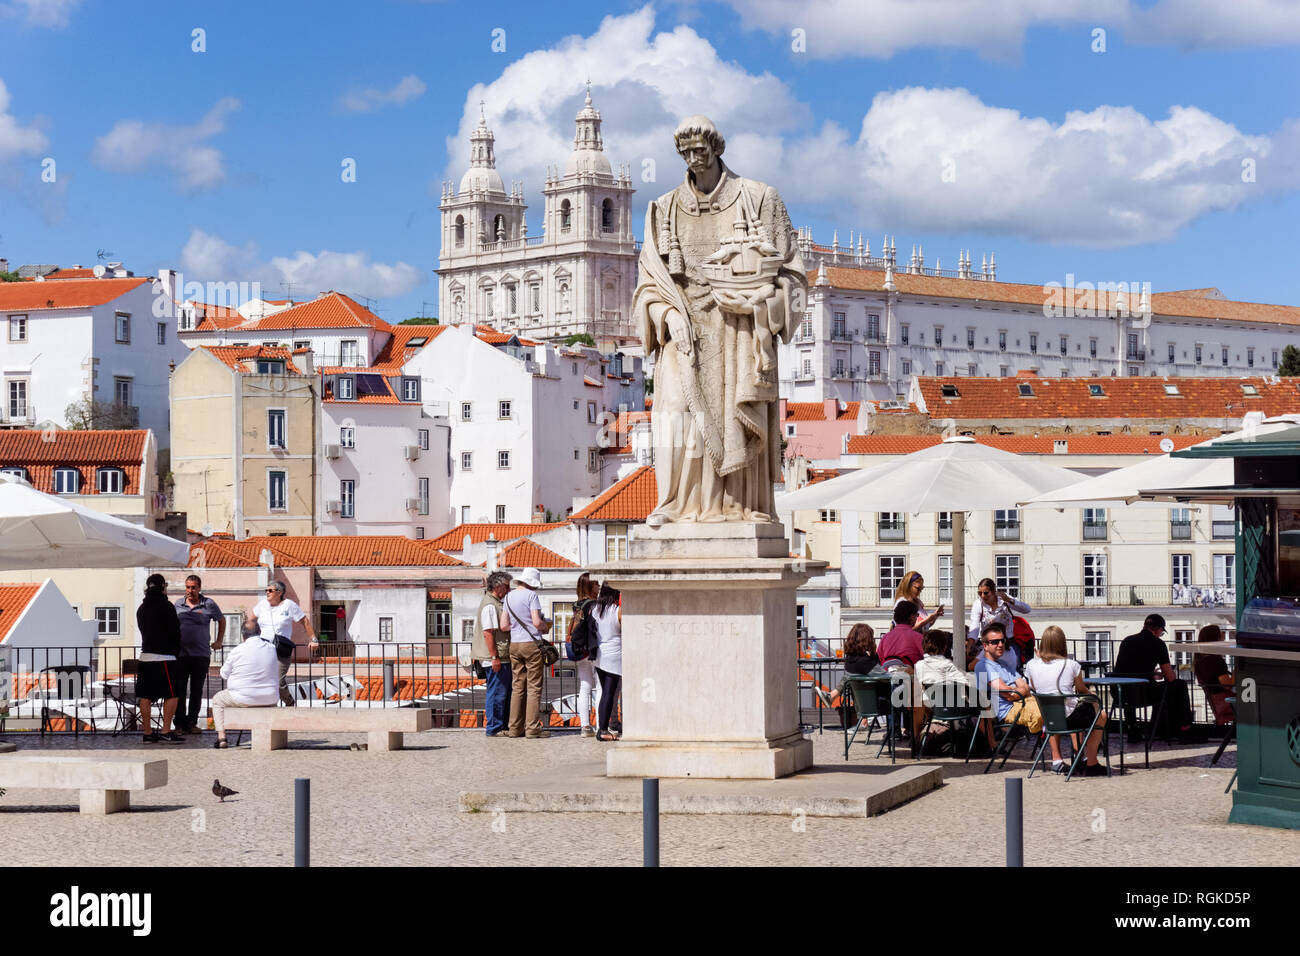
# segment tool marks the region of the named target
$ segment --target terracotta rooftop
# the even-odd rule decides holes
[[[520,346],[535,346],[540,344],[533,340],[522,338],[515,333],[501,332],[488,325],[476,325],[473,330],[473,335],[488,344],[493,345],[501,345],[509,343],[511,339],[515,339]]]
[[[827,421],[824,405],[820,402],[787,402],[786,409],[785,421]],[[836,420],[857,420],[861,403],[855,401],[844,403],[846,408],[837,410]]]
[[[85,308],[106,304],[150,281],[148,277],[79,279],[50,282],[0,282],[0,311],[38,311],[48,309],[62,309]]]
[[[806,484],[811,485],[840,476],[840,469],[830,469],[809,469],[808,474],[808,479]]]
[[[330,291],[309,302],[302,303],[246,324],[247,328],[262,330],[296,330],[338,328],[370,328],[391,332],[394,327],[343,293]]]
[[[293,363],[292,356],[288,349],[278,346],[235,345],[237,346],[199,346],[210,353],[228,367],[239,372],[256,374],[256,361],[260,359],[285,361],[286,372],[300,373],[299,368]]]
[[[1067,301],[1069,290],[1048,290],[1045,286],[973,279],[950,278],[895,271],[894,278],[898,293],[929,297],[1011,303],[1039,307],[1052,303],[1084,309],[1115,310],[1119,294],[1106,290],[1095,292],[1074,288],[1074,303]],[[1300,325],[1300,307],[1247,302],[1212,297],[1209,293],[1218,291],[1201,289],[1151,294],[1152,314],[1186,317]],[[885,272],[869,269],[826,266],[828,279],[832,287],[883,293]],[[1128,305],[1131,312],[1137,309],[1136,292],[1130,292]],[[815,268],[807,274],[810,284],[815,282],[820,270]]]
[[[122,494],[139,494],[147,430],[133,430],[62,430],[51,432],[51,442],[44,439],[46,433],[36,430],[0,430],[0,467],[19,467],[25,469],[27,479],[36,490],[51,494],[55,493],[54,474],[56,468],[71,467],[79,472],[78,494],[97,494],[96,468],[106,466],[120,467],[124,473]]]
[[[643,522],[653,510],[657,502],[657,486],[653,466],[643,466],[614,484],[581,510],[572,515],[570,520],[594,522],[621,521]]]
[[[1162,454],[1160,443],[1167,438],[1173,442],[1175,449],[1181,449],[1207,440],[1207,436],[1173,435],[1156,436],[1138,435],[1096,435],[1073,434],[1052,436],[1012,435],[992,435],[974,436],[977,443],[1016,454],[1039,455],[1053,455],[1056,441],[1066,440],[1069,455],[1119,455]],[[847,455],[905,455],[940,444],[942,435],[860,435],[849,437]]]
[[[523,568],[554,569],[577,568],[578,565],[559,554],[527,538],[523,538],[509,545],[499,554],[497,563],[500,568],[518,569]]]
[[[376,355],[373,364],[376,368],[387,369],[389,374],[400,374],[401,368],[417,354],[426,345],[445,331],[447,327],[440,325],[398,325],[393,327],[392,335]]]
[[[543,531],[551,530],[563,526],[564,522],[540,523],[480,523],[463,523],[440,535],[422,542],[426,546],[434,548],[459,552],[462,548],[465,535],[469,536],[473,544],[484,543],[492,534],[498,542],[512,541]]]
[[[14,624],[41,588],[42,584],[0,584],[0,644],[6,640]]]
[[[380,566],[387,567],[464,566],[461,562],[421,542],[400,536],[255,536],[239,540],[213,537],[191,546],[190,567],[257,567],[261,550],[268,549],[274,554],[276,567],[349,567]]]
[[[1247,411],[1258,410],[1272,416],[1300,410],[1300,380],[1265,377],[1132,377],[1008,378],[955,378],[917,377],[925,412],[935,419],[978,420],[1017,419],[1209,419],[1241,418]]]

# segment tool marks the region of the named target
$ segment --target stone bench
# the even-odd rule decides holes
[[[252,751],[265,752],[287,748],[289,731],[342,732],[365,732],[368,736],[368,751],[390,751],[403,749],[403,734],[430,730],[433,725],[432,711],[426,708],[356,707],[228,707],[225,712],[225,724],[228,730],[252,730]]]
[[[168,767],[166,759],[97,758],[44,755],[10,755],[0,756],[0,788],[76,789],[80,791],[80,813],[102,815],[128,810],[130,805],[130,791],[162,787],[167,783]]]

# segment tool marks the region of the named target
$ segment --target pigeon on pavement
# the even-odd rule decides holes
[[[219,780],[214,779],[212,790],[213,794],[219,797],[222,803],[227,796],[237,795],[239,792],[220,784]]]

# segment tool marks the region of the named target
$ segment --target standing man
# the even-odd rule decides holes
[[[143,743],[183,743],[186,738],[172,729],[172,721],[178,704],[177,658],[180,648],[180,632],[174,604],[166,598],[167,583],[163,575],[156,573],[147,577],[145,595],[136,615],[141,644],[135,690],[144,734]],[[152,703],[157,700],[163,701],[163,713],[160,732],[153,731],[151,721]]]
[[[202,731],[199,721],[199,710],[209,671],[211,651],[222,648],[226,627],[226,622],[217,604],[201,593],[201,578],[193,573],[185,579],[185,595],[174,603],[181,633],[181,646],[178,658],[178,690],[179,702],[174,723],[178,731],[196,734]],[[210,646],[211,624],[214,620],[217,625],[217,638]]]
[[[514,581],[519,587],[508,593],[503,603],[511,633],[510,656],[513,682],[508,737],[548,738],[551,734],[542,728],[540,709],[544,670],[540,640],[552,627],[543,615],[537,590],[541,587],[540,571],[526,567]]]
[[[481,664],[486,674],[485,701],[485,721],[487,737],[500,736],[506,729],[512,694],[512,674],[510,660],[510,631],[504,621],[503,600],[510,590],[510,575],[500,570],[487,575],[486,591],[477,611],[473,633],[472,654]]]

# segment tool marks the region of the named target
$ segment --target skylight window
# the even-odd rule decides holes
[[[960,397],[957,386],[949,384],[941,385],[941,394],[943,398],[956,398]]]
[[[1255,385],[1247,384],[1242,384],[1241,386],[1244,396],[1258,396],[1259,394],[1257,387]]]
[[[1090,397],[1106,397],[1103,386],[1099,384],[1090,384],[1088,386]]]
[[[428,340],[427,337],[415,337],[408,340],[408,346],[413,347],[420,347],[426,344]]]
[[[1018,390],[1020,397],[1034,397],[1032,385],[1025,383],[1018,384]]]
[[[1182,396],[1178,386],[1173,384],[1166,384],[1163,386],[1164,392],[1167,396],[1173,396],[1175,397]]]

